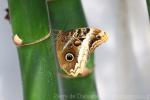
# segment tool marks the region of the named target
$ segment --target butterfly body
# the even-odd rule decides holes
[[[65,71],[67,75],[74,77],[77,77],[78,75],[82,75],[86,66],[87,61],[90,55],[95,49],[98,46],[107,40],[108,37],[107,36],[105,32],[99,29],[95,28],[90,28],[86,27],[84,28],[80,28],[72,30],[66,32],[62,32],[58,33],[57,39],[56,42],[56,47],[57,55],[60,67]]]

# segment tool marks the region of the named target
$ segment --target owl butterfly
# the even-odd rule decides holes
[[[92,28],[84,27],[86,28],[81,28],[75,29],[65,32],[59,32],[56,38],[56,49],[58,61],[60,66],[64,71],[66,74],[72,77],[77,77],[78,75],[82,75],[86,66],[87,61],[90,55],[95,49],[97,47],[103,43],[107,41],[108,37],[106,33],[103,31],[97,28]]]

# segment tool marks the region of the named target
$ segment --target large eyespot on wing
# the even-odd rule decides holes
[[[67,53],[65,56],[65,60],[69,62],[73,61],[74,59],[74,55],[71,53]]]
[[[75,68],[75,64],[77,63],[78,51],[76,47],[75,46],[73,47],[68,47],[62,52],[61,56],[62,60],[59,61],[60,65],[61,68],[69,75],[70,74],[70,70]]]

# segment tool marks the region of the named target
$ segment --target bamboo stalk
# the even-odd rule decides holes
[[[87,24],[82,7],[80,0],[50,0],[48,3],[49,14],[52,27],[52,29],[62,30],[64,31],[81,27],[86,27],[87,25]],[[98,100],[97,92],[96,87],[94,73],[91,74],[85,77],[81,78],[68,79],[60,76],[59,79],[61,85],[59,98],[60,96],[61,100]],[[87,65],[89,68],[93,68],[94,66],[94,55],[91,55]],[[53,34],[55,37],[57,33],[53,33]]]
[[[58,93],[58,87],[56,71],[56,64],[54,58],[55,57],[53,47],[52,49],[52,44],[49,39],[46,40],[39,43],[28,46],[19,47],[17,48],[20,62],[20,66],[22,77],[23,88],[24,96],[24,100],[58,100],[59,98],[57,97]],[[11,21],[13,33],[14,35],[16,34],[20,36],[25,42],[31,42],[36,40],[44,36],[49,33],[48,19],[47,10],[45,2],[45,0],[8,0],[8,1],[10,12]]]
[[[149,16],[150,19],[150,0],[147,0],[147,4]]]

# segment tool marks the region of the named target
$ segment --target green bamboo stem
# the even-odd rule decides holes
[[[46,40],[41,42],[30,46],[18,47],[18,53],[20,62],[20,66],[22,77],[23,88],[24,96],[24,100],[59,100],[58,96],[57,98],[58,92],[58,86],[56,72],[56,64],[54,60],[54,51],[52,47],[52,44],[49,39]],[[11,21],[13,33],[14,35],[17,34],[26,42],[31,42],[36,40],[46,35],[49,31],[48,18],[46,4],[45,0],[8,0],[8,1],[10,12]]]
[[[52,29],[56,29],[65,31],[71,29],[73,29],[81,27],[86,27],[87,25],[86,19],[85,18],[80,0],[49,0],[48,5],[50,19],[52,27]],[[61,85],[60,93],[59,98],[60,96],[61,100],[98,100],[94,75],[94,73],[93,73],[89,75],[89,76],[81,78],[68,79],[60,76],[59,78]],[[89,60],[87,66],[91,68],[95,67],[94,66],[94,55],[92,55]],[[53,33],[53,34],[55,37],[57,33]]]
[[[147,4],[149,16],[150,19],[150,0],[147,0]]]

